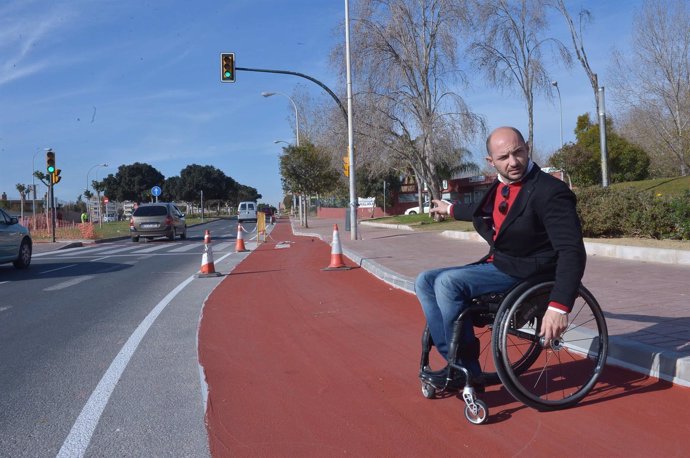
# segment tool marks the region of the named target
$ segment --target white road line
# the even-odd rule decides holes
[[[219,243],[219,244],[214,246],[214,249],[220,251],[225,249],[228,248],[234,244],[230,242],[222,242],[224,243]]]
[[[202,245],[191,243],[190,244],[186,244],[176,248],[169,250],[170,253],[179,253],[188,251],[195,248],[200,248],[201,246]]]
[[[109,255],[126,251],[131,250],[135,250],[139,248],[140,247],[134,246],[126,246],[128,247],[114,249],[100,253],[100,255]]]
[[[113,361],[84,406],[58,453],[56,458],[79,457],[84,456],[96,427],[114,389],[127,366],[131,358],[149,329],[166,307],[196,276],[192,275],[165,296],[154,308],[140,324],[127,341]],[[219,262],[234,253],[229,253],[218,259]]]
[[[38,273],[40,274],[44,274],[61,270],[68,268],[74,267],[78,265],[79,264],[73,264],[75,265],[70,265],[57,268],[41,272]]]
[[[91,279],[95,277],[91,275],[87,275],[85,276],[80,276],[57,284],[46,288],[42,291],[54,291],[64,289],[78,284]]]
[[[83,247],[61,250],[61,253],[55,255],[59,257],[63,257],[79,255],[83,254],[88,251],[88,254],[98,252],[112,248],[112,245],[108,246],[98,247],[96,248],[91,246]]]
[[[3,312],[12,308],[11,306],[1,306],[0,308],[0,312]],[[5,283],[4,281],[3,283]]]
[[[142,249],[132,252],[132,254],[144,254],[148,253],[169,247],[169,245],[161,244],[156,246],[155,246],[143,249]]]

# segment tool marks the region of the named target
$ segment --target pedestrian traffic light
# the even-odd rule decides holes
[[[221,53],[221,82],[235,82],[235,63],[234,59],[235,57],[234,53]]]
[[[343,156],[343,172],[346,177],[349,177],[349,171],[350,165],[349,156]]]
[[[60,175],[61,171],[61,169],[56,169],[55,168],[54,173],[51,174],[51,178],[53,185],[54,185],[60,182],[61,179]]]
[[[51,150],[50,150],[46,152],[46,162],[47,172],[52,175],[55,171],[55,153]]]

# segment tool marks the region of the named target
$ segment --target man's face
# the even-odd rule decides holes
[[[495,168],[498,174],[509,181],[516,181],[521,179],[525,173],[529,162],[529,147],[526,143],[521,141],[515,132],[509,129],[498,129],[492,136],[489,145],[490,154],[487,158],[487,162]]]

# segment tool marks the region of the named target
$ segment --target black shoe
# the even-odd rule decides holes
[[[463,373],[459,371],[455,371],[453,377],[448,381],[448,367],[438,371],[423,371],[420,375],[421,379],[429,383],[438,389],[454,391],[463,389],[465,385],[465,377]],[[485,383],[483,375],[471,376],[470,385],[479,393],[485,393]]]

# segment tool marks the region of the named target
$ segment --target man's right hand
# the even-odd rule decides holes
[[[433,200],[431,201],[433,205],[431,209],[430,210],[430,214],[447,215],[449,215],[450,204],[441,200]]]

